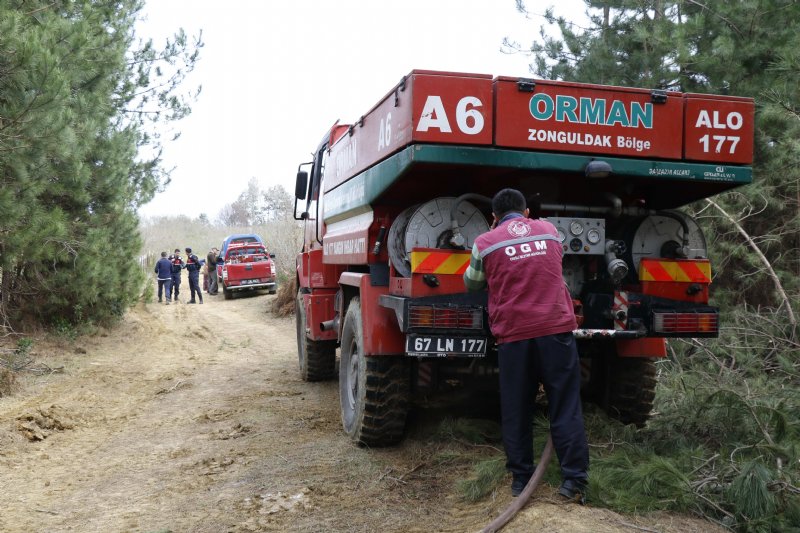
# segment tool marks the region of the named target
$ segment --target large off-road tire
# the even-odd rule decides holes
[[[655,361],[651,359],[618,357],[613,342],[601,345],[594,345],[590,356],[581,359],[584,386],[582,390],[583,399],[597,404],[606,411],[609,416],[626,424],[633,424],[642,428],[651,416],[657,383]]]
[[[335,376],[335,360],[336,340],[315,341],[308,338],[306,334],[307,324],[305,309],[303,303],[302,292],[298,291],[295,307],[295,312],[299,365],[301,377],[304,381],[319,381],[331,379]]]
[[[615,353],[610,360],[610,379],[607,386],[607,404],[606,409],[609,415],[625,424],[634,424],[638,427],[643,427],[651,416],[657,383],[655,363],[652,359],[640,358],[627,358],[617,357]]]
[[[342,420],[345,431],[355,443],[372,447],[394,445],[402,439],[408,410],[409,390],[408,366],[402,356],[365,357],[363,353],[363,324],[359,298],[353,298],[350,303],[344,321],[342,334],[339,385]]]
[[[223,295],[225,300],[231,300],[233,297],[233,291],[232,291],[228,289],[223,285],[222,289],[223,291]]]

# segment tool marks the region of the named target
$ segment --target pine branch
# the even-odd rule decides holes
[[[739,37],[744,39],[745,37],[744,33],[729,19],[723,16],[717,12],[712,10],[708,5],[695,0],[688,0],[690,3],[695,5],[714,14],[717,17],[725,22],[731,29],[737,33]]]
[[[797,321],[792,308],[791,301],[787,295],[778,277],[767,258],[743,227],[717,203],[710,199],[706,199],[706,202],[716,208],[737,230],[757,255],[763,263],[781,298],[789,316],[789,321],[791,325],[791,336],[793,339],[797,328]]]
[[[54,6],[56,2],[53,2],[49,4],[31,11],[24,14],[27,16],[31,16],[37,13],[48,9]]]

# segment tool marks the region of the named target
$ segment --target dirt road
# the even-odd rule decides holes
[[[35,342],[34,353],[51,367],[64,366],[64,373],[25,378],[22,390],[0,402],[0,532],[98,532],[391,531],[479,531],[512,500],[506,488],[478,504],[467,504],[458,495],[456,480],[470,473],[469,461],[458,460],[461,444],[434,438],[422,420],[400,447],[384,450],[361,449],[352,445],[341,431],[336,383],[308,384],[298,378],[293,318],[275,318],[266,310],[275,296],[242,297],[229,301],[207,295],[205,305],[139,304],[118,328],[88,339]],[[715,531],[708,523],[667,515],[643,518],[624,517],[608,511],[559,503],[551,488],[544,488],[506,531],[621,532],[646,531]]]

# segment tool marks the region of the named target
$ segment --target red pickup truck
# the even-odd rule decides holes
[[[225,299],[232,299],[234,291],[268,290],[271,295],[276,293],[276,271],[273,259],[275,254],[268,254],[263,244],[256,242],[247,242],[241,243],[233,242],[225,249],[224,255],[218,259],[217,268],[218,277]]]

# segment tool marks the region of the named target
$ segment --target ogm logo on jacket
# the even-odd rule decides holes
[[[507,230],[509,234],[515,237],[522,237],[526,236],[530,233],[531,229],[529,225],[520,220],[514,220],[507,226]]]
[[[546,255],[547,251],[547,244],[546,240],[537,240],[529,242],[522,243],[517,246],[512,245],[506,246],[504,250],[506,255],[513,261],[535,256]]]

